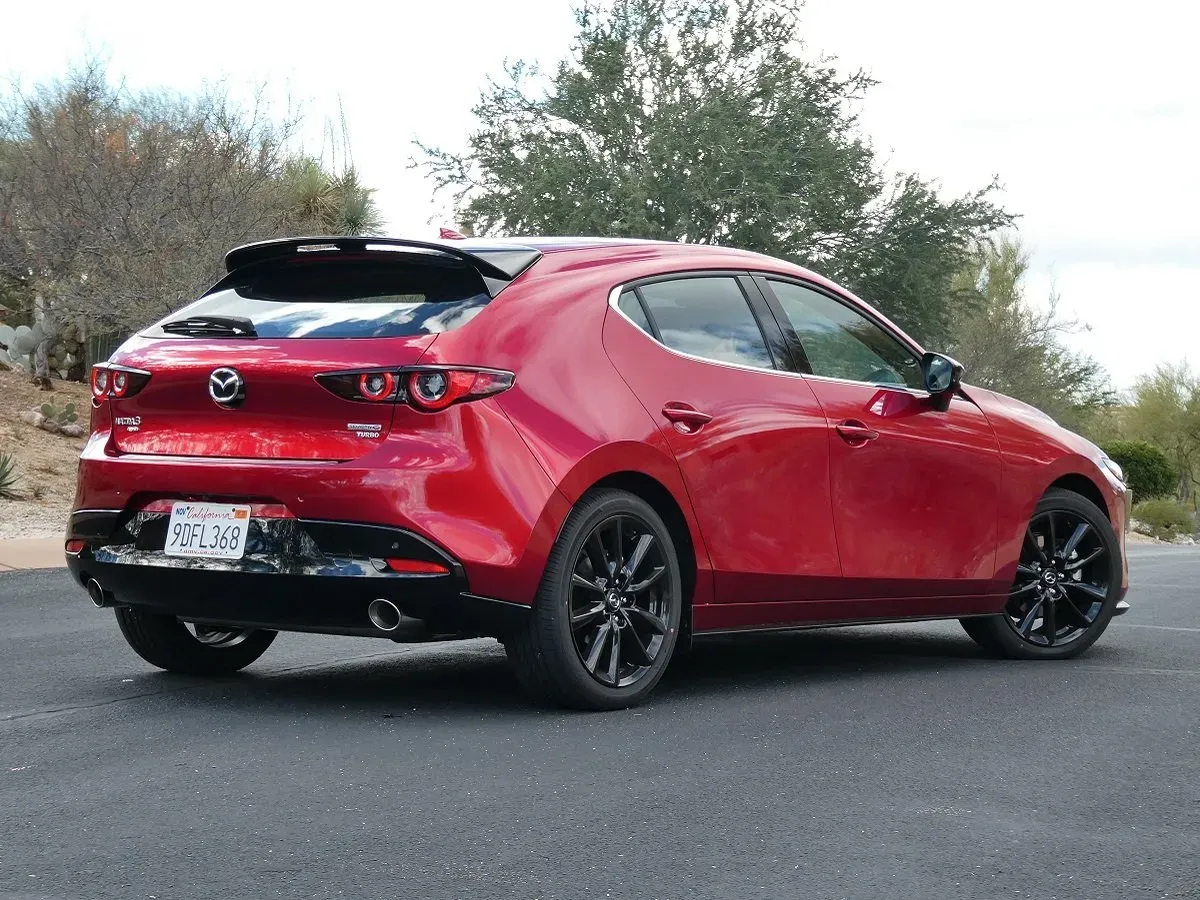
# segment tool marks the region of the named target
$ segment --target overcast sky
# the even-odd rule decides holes
[[[1011,0],[1004,4],[953,0],[809,0],[804,35],[811,52],[833,55],[847,68],[866,68],[880,81],[860,110],[863,129],[892,166],[938,179],[951,194],[973,190],[999,174],[1005,206],[1022,215],[1018,227],[1035,254],[1028,294],[1041,299],[1056,287],[1064,310],[1092,327],[1070,340],[1105,363],[1120,389],[1161,361],[1200,360],[1193,344],[1200,330],[1200,13],[1188,0],[1109,4],[1071,0]],[[31,81],[55,76],[89,50],[102,53],[132,86],[191,90],[206,80],[228,79],[239,91],[263,80],[306,105],[309,146],[319,151],[323,119],[336,117],[339,97],[347,113],[357,165],[377,194],[391,233],[428,237],[449,216],[420,174],[406,169],[413,138],[458,149],[473,126],[469,112],[488,73],[497,73],[504,58],[536,60],[548,66],[565,53],[573,31],[568,0],[351,3],[314,5],[216,0],[186,5],[186,20],[165,3],[56,2],[5,4],[0,33],[0,71]]]

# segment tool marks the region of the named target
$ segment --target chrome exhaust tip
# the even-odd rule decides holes
[[[374,626],[384,632],[393,632],[399,627],[402,617],[400,611],[396,605],[387,599],[377,599],[370,602],[367,612],[370,620]]]
[[[111,596],[106,593],[96,579],[92,578],[87,581],[86,586],[87,593],[93,605],[97,608],[103,608],[111,605]]]

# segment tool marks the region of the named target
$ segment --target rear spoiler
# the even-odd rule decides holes
[[[421,241],[395,238],[331,236],[313,236],[270,240],[248,244],[229,251],[224,258],[226,270],[231,274],[246,267],[269,261],[280,261],[305,253],[370,252],[374,250],[385,252],[409,250],[460,260],[474,268],[484,280],[490,294],[494,296],[537,261],[542,255],[539,250],[527,246],[471,240],[458,240],[442,242]]]

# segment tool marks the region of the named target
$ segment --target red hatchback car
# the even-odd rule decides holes
[[[958,617],[969,635],[993,653],[1024,659],[1065,659],[1086,650],[1123,608],[1128,581],[1123,539],[1128,497],[1120,469],[1093,445],[1021,402],[961,383],[961,366],[923,348],[862,301],[808,270],[754,253],[708,246],[592,239],[418,241],[366,238],[303,238],[252,244],[227,254],[228,274],[199,300],[133,338],[92,374],[93,411],[66,548],[69,568],[97,606],[111,606],[132,649],[157,667],[186,673],[230,673],[258,659],[280,629],[416,640],[489,635],[502,641],[522,683],[545,700],[587,708],[623,708],[647,697],[675,653],[700,633]]]

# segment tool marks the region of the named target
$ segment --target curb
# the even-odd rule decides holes
[[[61,568],[65,567],[64,550],[64,538],[60,536],[46,538],[27,538],[0,540],[0,573],[19,570]]]

